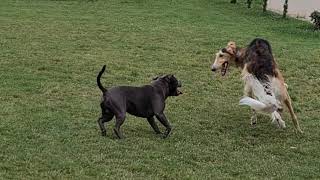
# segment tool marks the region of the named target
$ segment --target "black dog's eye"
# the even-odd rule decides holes
[[[221,55],[220,53],[219,57],[223,57],[222,53]]]

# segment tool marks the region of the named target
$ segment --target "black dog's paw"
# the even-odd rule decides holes
[[[163,135],[162,138],[164,139],[170,136],[171,134],[171,129],[167,129]]]
[[[124,139],[124,137],[120,131],[116,129],[114,129],[114,131],[116,135],[119,139]]]
[[[102,136],[106,136],[106,131],[102,131],[101,134]]]
[[[166,139],[168,136],[164,134],[160,137],[163,139]]]
[[[171,135],[169,134],[163,134],[162,137],[162,139],[165,139],[169,137]]]

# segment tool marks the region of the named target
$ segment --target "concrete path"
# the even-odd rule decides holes
[[[288,15],[296,18],[300,18],[306,20],[311,20],[309,16],[315,10],[316,10],[320,11],[320,0],[288,0]],[[283,12],[283,7],[285,0],[268,0],[268,10],[274,11],[282,14]]]

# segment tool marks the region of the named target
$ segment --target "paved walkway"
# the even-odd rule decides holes
[[[320,11],[320,0],[289,0],[288,3],[288,15],[292,16],[293,17],[299,18],[307,20],[310,20],[310,14],[315,10],[316,10]],[[283,12],[283,7],[285,0],[269,0],[268,3],[268,9],[282,14]]]

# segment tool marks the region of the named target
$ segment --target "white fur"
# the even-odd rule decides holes
[[[272,123],[277,125],[280,128],[286,128],[285,123],[282,119],[280,114],[276,110],[281,107],[280,104],[279,100],[277,100],[277,95],[279,98],[280,94],[279,83],[275,78],[270,78],[269,76],[269,82],[260,82],[256,77],[249,73],[248,73],[242,77],[245,82],[246,86],[246,90],[252,92],[250,93],[246,92],[246,94],[252,94],[253,98],[246,96],[241,99],[239,103],[241,105],[247,105],[258,112],[270,114],[271,112]]]
[[[243,97],[240,101],[240,105],[247,105],[251,107],[251,108],[260,112],[269,113],[276,111],[279,105],[276,98],[272,88],[271,87],[272,84],[267,82],[263,83],[262,83],[255,77],[251,74],[248,74],[244,76],[244,80],[246,84],[250,89],[253,95],[256,99],[255,99],[248,97]],[[270,93],[272,95],[267,95],[266,91]],[[267,87],[269,88],[264,88]]]
[[[271,105],[273,104],[268,105],[257,100],[246,96],[247,97],[244,97],[240,100],[239,105],[247,105],[251,107],[253,109],[259,112],[267,113],[271,113],[275,111],[276,110],[276,106]]]

